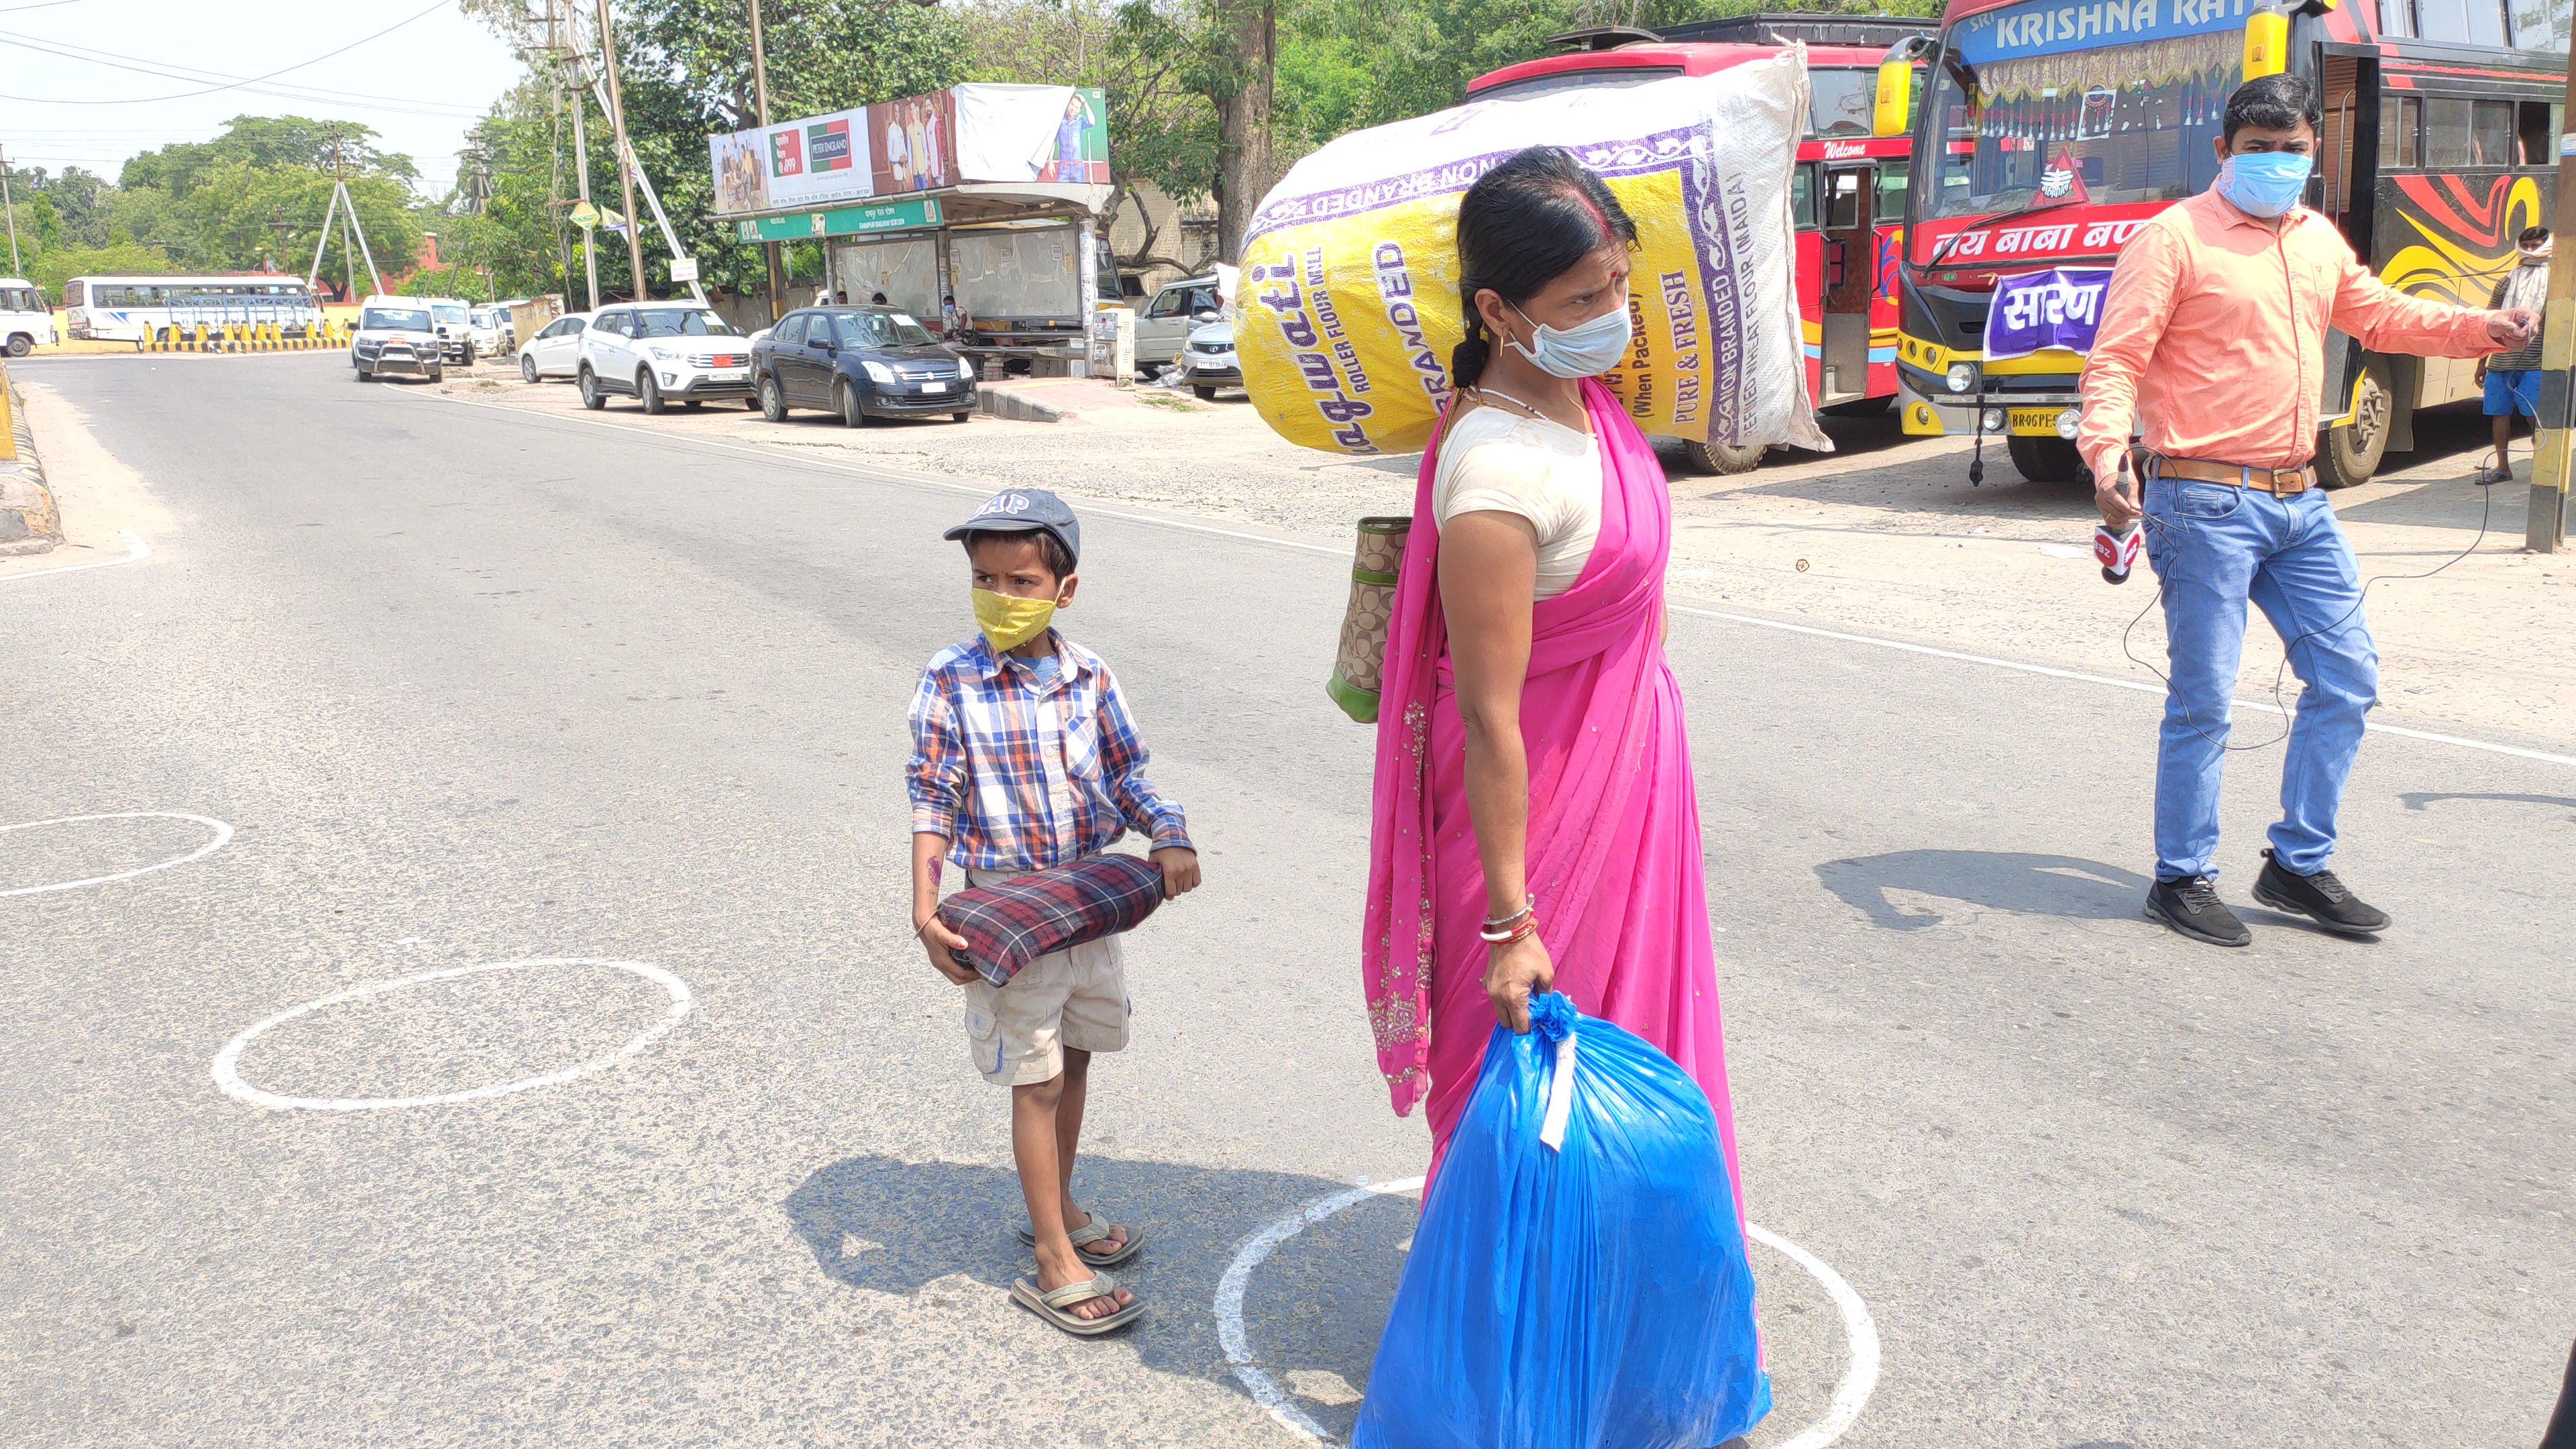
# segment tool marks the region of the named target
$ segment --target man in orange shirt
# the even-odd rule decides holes
[[[2146,518],[2148,555],[2161,583],[2171,670],[2155,788],[2156,875],[2145,914],[2198,941],[2241,947],[2252,938],[2213,887],[2221,776],[2249,598],[2281,636],[2303,688],[2291,730],[2280,792],[2282,811],[2252,893],[2256,900],[2347,935],[2372,935],[2390,923],[2327,870],[2341,796],[2377,689],[2377,654],[2362,614],[2358,565],[2310,466],[2320,419],[2326,329],[2341,328],[2371,350],[2469,358],[2522,344],[2536,325],[2532,313],[2461,308],[2397,294],[2363,268],[2331,221],[2299,206],[2316,150],[2319,110],[2304,79],[2280,74],[2246,82],[2226,106],[2215,186],[2156,215],[2121,251],[2084,378],[2078,448],[2094,472],[2101,515],[2116,530]],[[2143,492],[2129,466],[2133,418],[2143,439]]]

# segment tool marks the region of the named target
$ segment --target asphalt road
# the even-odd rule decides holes
[[[902,716],[919,663],[970,629],[960,557],[937,536],[973,499],[954,484],[657,436],[649,419],[554,419],[352,383],[338,358],[289,356],[150,368],[117,358],[34,364],[178,520],[140,563],[0,582],[0,825],[115,812],[182,812],[232,828],[220,850],[128,879],[0,901],[0,1442],[29,1445],[1295,1445],[1229,1366],[1212,1303],[1242,1240],[1354,1181],[1418,1174],[1426,1138],[1389,1114],[1371,1060],[1354,967],[1369,741],[1322,698],[1347,566],[1329,550],[1096,511],[1070,630],[1117,665],[1205,853],[1207,888],[1149,922],[1130,948],[1137,1039],[1096,1073],[1083,1195],[1154,1239],[1130,1280],[1154,1316],[1124,1339],[1077,1344],[1006,1303],[1020,1256],[1002,1094],[969,1075],[953,996],[908,940]],[[1751,1215],[1832,1266],[1867,1304],[1885,1356],[1846,1446],[2530,1445],[2576,1330],[2576,1067],[2567,938],[2576,766],[2374,734],[2352,783],[2341,869],[2400,923],[2379,943],[2336,941],[2259,910],[2252,950],[2198,949],[2135,917],[2149,851],[2152,694],[1683,614],[1670,644],[1688,694]],[[1380,1195],[1289,1237],[1243,1284],[1245,1352],[1323,1430],[1346,1429],[1411,1227],[1409,1201]],[[1852,1358],[1844,1317],[1808,1272],[1754,1249],[1779,1408],[1752,1443],[1806,1448]],[[210,825],[142,817],[0,832],[0,893],[132,870],[206,845]],[[2244,905],[2280,755],[2234,759],[2223,887]],[[251,1027],[356,985],[492,963],[565,958],[652,966],[545,964],[451,976],[328,1005],[260,1031],[232,1059],[241,1096],[218,1089],[215,1059]],[[443,1098],[598,1063],[598,1069],[519,1093],[361,1111],[263,1103]]]

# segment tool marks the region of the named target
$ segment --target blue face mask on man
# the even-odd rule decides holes
[[[2250,215],[2267,218],[2279,217],[2296,205],[2304,192],[2312,167],[2312,157],[2303,154],[2278,151],[2235,154],[2225,158],[2214,185],[2225,199]]]

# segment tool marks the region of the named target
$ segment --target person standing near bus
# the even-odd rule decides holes
[[[2304,689],[2291,727],[2280,793],[2282,811],[2252,893],[2257,901],[2346,935],[2371,935],[2391,924],[2388,914],[2359,900],[2326,865],[2336,845],[2336,814],[2377,690],[2377,653],[2363,617],[2358,564],[2311,467],[2324,382],[2323,336],[2335,326],[2372,350],[2467,358],[2525,345],[2536,328],[2531,312],[2463,308],[2395,293],[2361,265],[2331,221],[2298,205],[2314,161],[2320,110],[2305,79],[2276,74],[2246,82],[2226,102],[2215,186],[2157,214],[2121,250],[2083,379],[2079,450],[2094,473],[2100,515],[2115,530],[2146,520],[2146,551],[2162,585],[2170,670],[2155,776],[2156,877],[2144,913],[2196,941],[2242,947],[2252,935],[2214,890],[2220,786],[2249,599],[2277,630]],[[2143,489],[2129,466],[2133,417],[2142,436]]]
[[[2543,337],[2536,334],[2521,348],[2480,359],[2476,379],[2483,387],[2483,410],[2490,419],[2494,449],[2493,465],[2481,468],[2475,480],[2481,487],[2512,481],[2510,443],[2516,414],[2534,419],[2536,425]],[[2517,239],[2518,263],[2496,282],[2488,306],[2495,309],[2522,308],[2538,313],[2545,307],[2549,265],[2553,247],[2549,229],[2533,225],[2523,230]]]

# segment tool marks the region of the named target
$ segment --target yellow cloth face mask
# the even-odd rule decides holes
[[[977,623],[997,653],[1005,653],[1034,639],[1049,627],[1057,606],[1053,598],[1017,598],[979,588],[972,590],[973,610]]]

